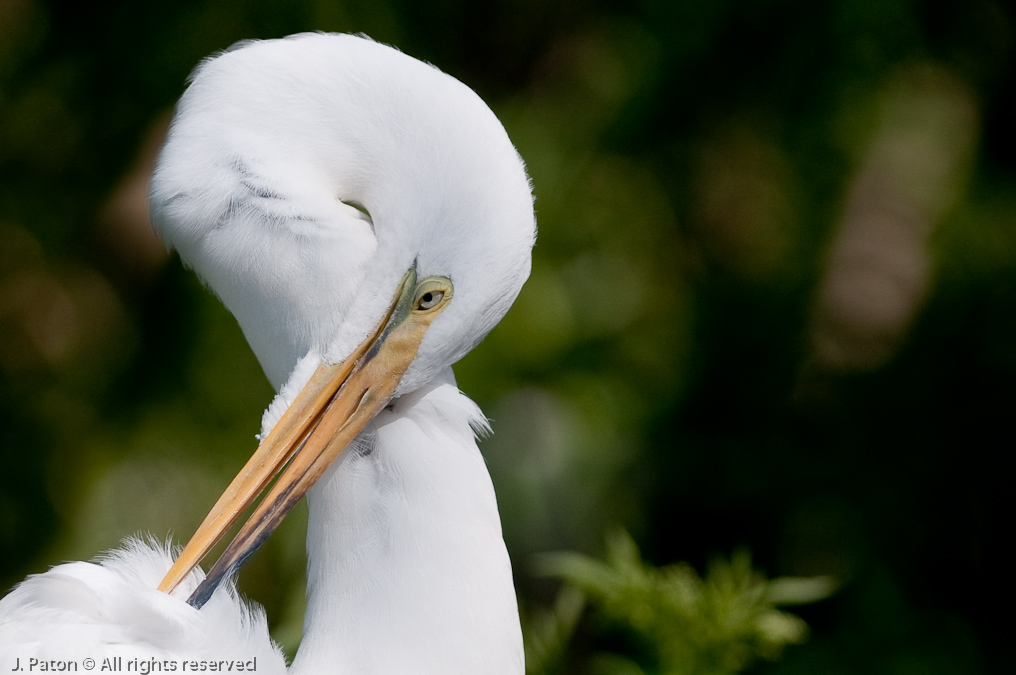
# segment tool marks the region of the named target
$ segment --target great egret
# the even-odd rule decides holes
[[[138,544],[101,566],[76,562],[28,579],[0,603],[0,667],[28,669],[28,661],[87,670],[83,660],[126,654],[140,673],[147,657],[186,671],[188,658],[225,669],[260,654],[257,670],[285,669],[257,613],[250,614],[219,581],[237,567],[319,477],[309,496],[309,594],[303,641],[291,673],[523,673],[524,667],[518,611],[493,488],[473,433],[487,424],[478,408],[456,388],[450,366],[477,344],[507,311],[528,275],[535,228],[530,187],[522,162],[496,117],[471,89],[435,68],[368,39],[346,35],[306,34],[279,40],[242,43],[200,65],[176,111],[151,187],[153,219],[165,238],[231,309],[279,395],[264,416],[263,441],[161,584],[167,590],[184,580],[172,597],[153,588],[170,563],[166,554]],[[289,465],[205,581],[187,572],[288,459]]]

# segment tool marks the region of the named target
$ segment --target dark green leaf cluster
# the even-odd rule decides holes
[[[629,534],[619,531],[609,538],[605,562],[575,553],[557,553],[543,559],[544,572],[562,579],[566,584],[556,609],[530,637],[529,661],[531,673],[552,671],[562,658],[562,639],[575,625],[576,590],[585,595],[593,611],[633,634],[644,643],[654,662],[647,670],[633,660],[613,654],[596,656],[597,672],[622,674],[653,672],[669,675],[721,675],[740,672],[757,658],[776,660],[786,645],[804,642],[809,630],[801,618],[777,608],[782,605],[799,604],[820,600],[835,591],[835,583],[828,577],[767,579],[752,566],[749,552],[737,551],[730,560],[714,559],[704,579],[688,564],[680,563],[658,568],[644,561]]]

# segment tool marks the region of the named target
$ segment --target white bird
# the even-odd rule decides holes
[[[285,671],[258,610],[248,610],[221,581],[235,570],[309,488],[308,602],[303,641],[289,672],[321,674],[516,674],[524,672],[522,641],[510,562],[503,540],[494,491],[473,433],[488,428],[480,410],[456,388],[450,366],[477,344],[507,311],[529,274],[535,226],[530,185],[521,160],[497,118],[473,91],[455,79],[390,47],[350,35],[306,34],[279,40],[243,43],[201,64],[180,101],[151,185],[153,219],[161,233],[232,311],[279,395],[265,414],[261,446],[220,500],[160,586],[173,596],[154,589],[171,562],[167,552],[136,544],[103,563],[68,563],[26,580],[0,603],[0,668],[71,664],[81,671],[84,658],[126,657],[163,660],[179,673],[190,658],[226,668],[259,655],[258,672]],[[278,481],[202,583],[200,571],[187,574],[278,471]]]

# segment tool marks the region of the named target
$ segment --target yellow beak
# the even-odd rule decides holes
[[[200,609],[224,577],[240,567],[264,541],[346,447],[391,400],[404,373],[410,366],[430,324],[451,300],[452,286],[448,279],[435,276],[417,283],[415,264],[404,277],[387,312],[370,336],[342,363],[320,365],[288,409],[219,499],[158,587],[168,594],[197,566],[226,531],[280,471],[281,476],[187,602]]]

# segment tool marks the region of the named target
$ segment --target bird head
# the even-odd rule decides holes
[[[289,466],[231,547],[209,574],[206,595],[222,575],[242,563],[343,449],[392,398],[417,389],[471,350],[508,310],[528,276],[535,229],[530,186],[522,162],[497,118],[471,89],[435,68],[366,38],[344,35],[307,34],[279,40],[242,43],[200,64],[179,103],[151,185],[152,214],[158,230],[234,314],[274,387],[287,382],[298,361],[309,357],[317,365],[285,414],[206,520],[163,585],[167,589],[186,574],[288,460]],[[200,589],[190,602],[201,605]]]

